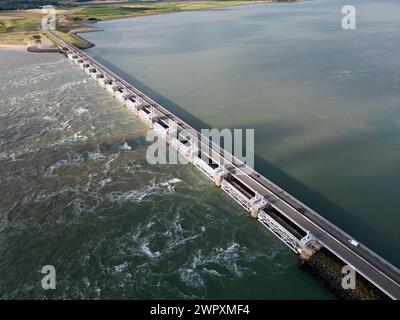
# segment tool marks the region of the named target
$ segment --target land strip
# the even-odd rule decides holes
[[[56,12],[57,35],[66,41],[80,48],[87,48],[94,45],[79,36],[76,33],[98,31],[94,23],[100,21],[146,15],[176,12],[182,11],[203,10],[233,6],[273,2],[275,0],[220,0],[218,1],[153,1],[149,2],[125,1],[114,1],[104,2],[94,1],[75,3],[69,6],[58,6]],[[20,10],[0,11],[0,47],[21,46],[27,46],[38,45],[39,39],[44,36],[41,24],[44,16],[41,9],[28,9]]]

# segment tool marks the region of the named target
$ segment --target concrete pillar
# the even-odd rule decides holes
[[[250,212],[250,216],[255,219],[259,218],[258,217],[258,214],[260,210],[259,208],[254,205],[252,205]]]
[[[269,205],[269,201],[264,197],[258,194],[250,200],[251,207],[250,208],[250,216],[255,219],[257,219],[259,214],[260,210],[268,206]]]
[[[223,167],[219,167],[215,169],[214,174],[214,180],[215,184],[217,187],[221,187],[222,180],[228,176],[229,174],[229,172]]]
[[[136,102],[134,106],[134,108],[133,112],[136,117],[138,117],[140,108],[140,105]]]
[[[300,240],[299,245],[300,243],[300,248],[299,252],[300,254],[300,258],[303,260],[307,260],[317,251],[321,248],[321,246],[314,236],[308,231],[306,235],[301,239]]]
[[[139,115],[140,105],[140,101],[139,97],[135,95],[134,97],[135,101],[134,105],[132,106],[134,106],[134,110],[132,110],[135,116],[138,116]]]
[[[168,119],[168,124],[169,128],[168,131],[168,135],[167,142],[171,144],[172,138],[176,138],[178,133],[177,123],[171,119]]]
[[[193,158],[198,155],[198,151],[199,151],[197,144],[193,145],[192,144],[189,156],[189,160],[192,164],[193,162]]]

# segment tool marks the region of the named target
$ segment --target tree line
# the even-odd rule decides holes
[[[55,0],[0,0],[0,10],[9,10],[22,9],[26,9],[39,8],[45,5],[56,5],[61,1]]]

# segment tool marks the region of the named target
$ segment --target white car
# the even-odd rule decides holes
[[[359,244],[358,242],[353,239],[350,239],[348,240],[351,245],[352,243],[352,245],[357,247]]]

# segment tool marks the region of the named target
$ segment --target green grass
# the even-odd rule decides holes
[[[99,20],[106,20],[151,14],[165,13],[177,11],[202,10],[221,7],[257,3],[261,1],[245,0],[229,1],[223,0],[217,1],[213,1],[176,1],[138,2],[132,3],[127,7],[110,6],[108,7],[95,4],[88,6],[83,3],[77,7],[67,8],[58,14],[57,27],[61,37],[67,41],[79,47],[84,47],[88,44],[83,40],[67,32],[81,27],[86,23],[93,22]],[[24,34],[29,35],[40,30],[42,15],[39,10],[13,10],[4,12],[0,19],[0,43],[11,42],[21,43],[25,42]],[[272,0],[263,0],[263,2],[269,2]]]
[[[41,29],[41,19],[34,18],[31,18],[27,19],[15,20],[14,30],[17,31],[29,31]]]
[[[177,3],[176,6],[181,10],[202,10],[221,7],[228,6],[242,5],[245,4],[259,3],[261,1],[202,1],[190,2],[191,1],[187,2]],[[268,1],[263,1],[266,2]]]
[[[94,7],[92,8],[83,8],[76,12],[75,15],[119,15],[130,14],[135,11],[137,11],[137,8],[118,8],[98,7]]]
[[[140,13],[145,11],[154,10],[150,7],[139,6],[137,7],[128,8],[108,7],[96,7],[84,8],[74,11],[73,16],[76,17],[80,17],[95,18],[101,20],[111,19],[117,17],[128,16],[134,14]]]
[[[29,18],[25,19],[5,20],[0,20],[0,32],[17,32],[32,31],[37,30],[41,28],[41,19],[35,18]]]
[[[255,1],[251,0],[247,1],[236,0],[238,1],[188,1],[176,2],[172,1],[148,3],[137,3],[133,4],[129,7],[84,7],[72,10],[70,16],[72,20],[77,21],[83,18],[87,20],[106,20],[120,18],[130,16],[148,14],[164,13],[176,11],[202,10],[207,9],[246,4],[258,3],[261,1]],[[264,0],[264,2],[269,2],[268,0]]]
[[[87,44],[87,42],[80,38],[76,37],[72,34],[67,33],[56,30],[54,30],[54,34],[55,33],[65,41],[78,47],[81,48],[85,47]]]

